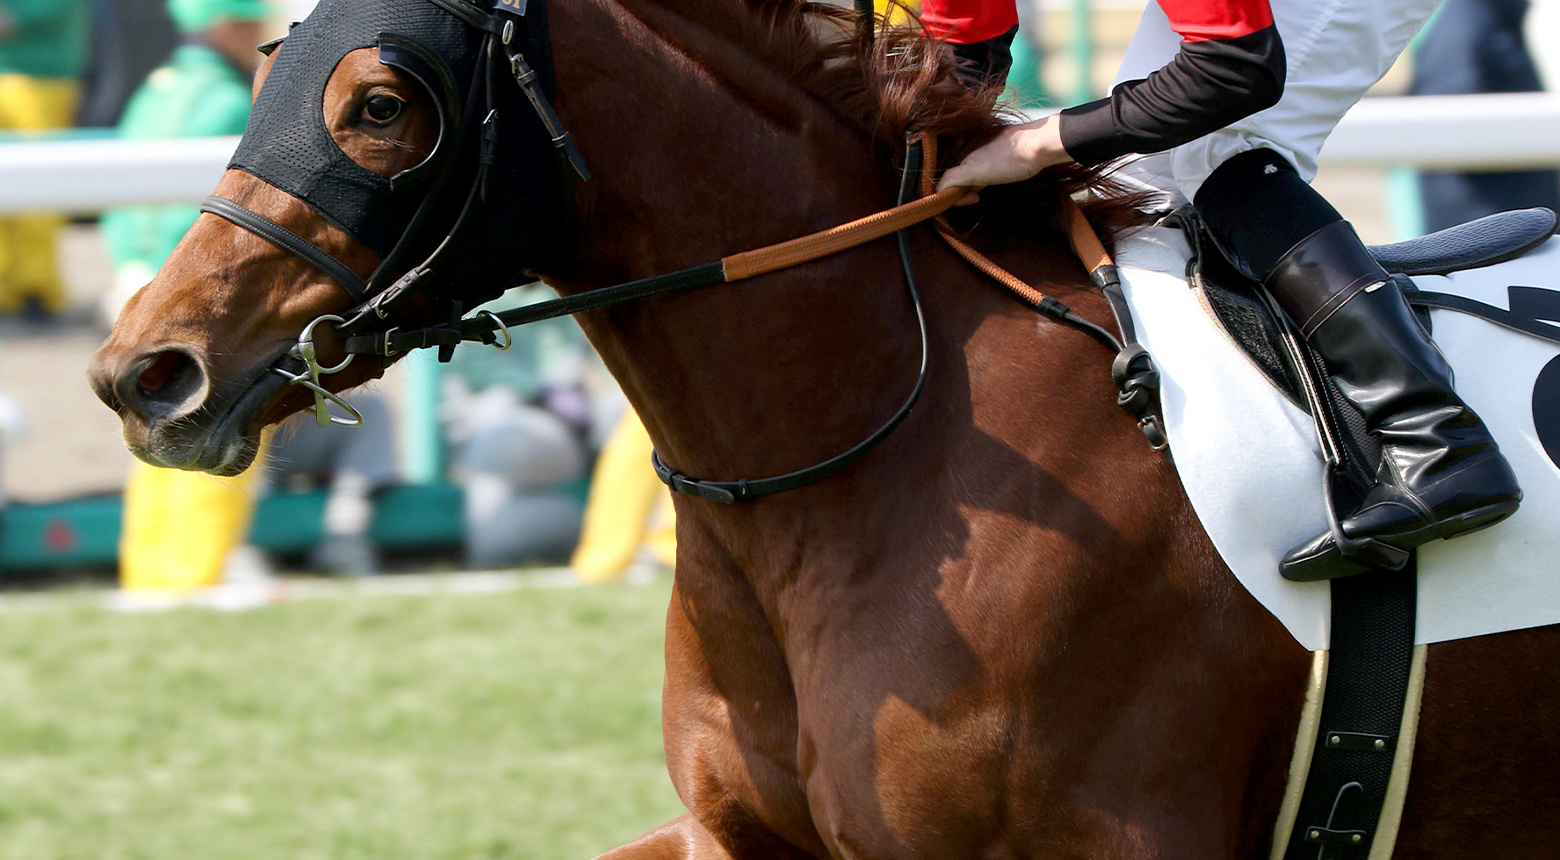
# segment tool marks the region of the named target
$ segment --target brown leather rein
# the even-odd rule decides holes
[[[934,193],[934,169],[923,169],[919,178],[920,197],[914,201],[823,231],[774,245],[722,258],[727,283],[809,262],[852,248],[933,218],[939,237],[969,263],[1031,305],[1040,306],[1048,297],[1010,273],[956,237],[950,225],[940,216],[955,205],[968,189],[954,188]],[[1103,267],[1114,265],[1111,257],[1083,212],[1071,198],[1064,196],[1061,200],[1070,242],[1091,276]],[[936,166],[936,139],[919,136],[913,144],[923,147],[923,164]]]
[[[921,197],[911,202],[807,236],[722,258],[726,282],[736,281],[810,262],[866,243],[930,219],[936,219],[937,232],[944,242],[975,267],[1028,303],[1037,306],[1046,298],[1044,294],[1030,286],[957,238],[945,220],[939,217],[967,193],[967,189],[955,188],[933,192],[933,171],[923,169],[921,177]],[[1104,266],[1113,265],[1113,261],[1091,224],[1071,197],[1062,197],[1070,243],[1090,274]],[[935,164],[935,144],[923,139],[925,163]]]

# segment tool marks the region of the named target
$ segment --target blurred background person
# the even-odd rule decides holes
[[[1017,0],[1016,6],[1019,20],[1018,33],[1011,47],[1012,65],[1007,77],[1007,85],[1011,91],[1014,105],[1021,108],[1055,107],[1055,103],[1045,85],[1042,77],[1045,52],[1042,37],[1043,8],[1041,0]]]
[[[112,128],[117,125],[132,92],[143,83],[151,71],[165,62],[179,42],[179,36],[165,9],[166,0],[90,0],[90,34],[88,55],[82,78],[82,92],[76,114],[76,126],[87,128]]]
[[[363,576],[381,573],[381,559],[369,535],[376,497],[398,481],[395,441],[395,418],[387,401],[377,393],[358,391],[349,398],[364,420],[362,426],[319,426],[311,415],[289,421],[273,436],[262,461],[254,467],[262,471],[266,489],[282,486],[294,490],[328,488],[321,524],[323,537],[305,556],[309,570],[341,576]]]
[[[233,478],[218,478],[199,473],[157,468],[135,460],[124,489],[118,557],[119,586],[130,595],[180,594],[220,584],[229,565],[243,567],[247,578],[270,575],[268,565],[251,574],[264,560],[246,547],[262,470],[254,467]]]
[[[563,563],[579,540],[584,507],[585,481],[602,428],[615,424],[621,398],[592,396],[595,357],[578,326],[567,316],[511,329],[513,344],[508,350],[467,346],[457,350],[443,377],[441,415],[451,452],[452,477],[464,491],[465,565],[479,570],[533,563]],[[495,311],[550,298],[550,291],[534,286],[514,290],[487,308]]]
[[[1533,0],[1526,22],[1526,41],[1547,90],[1553,92],[1560,90],[1560,37],[1560,0]]]
[[[243,133],[250,111],[252,79],[262,57],[255,48],[263,39],[270,8],[261,0],[170,0],[166,7],[183,40],[167,63],[154,70],[129,100],[118,128],[122,138],[149,139],[234,135]],[[100,223],[114,266],[114,285],[103,299],[102,316],[110,325],[127,299],[150,279],[200,214],[198,204],[126,207],[105,213]]]
[[[1529,10],[1528,0],[1446,0],[1417,45],[1410,95],[1457,95],[1461,94],[1535,92],[1544,89],[1535,64],[1524,40],[1524,18]],[[1427,232],[1439,230],[1500,211],[1538,206],[1560,210],[1560,174],[1553,170],[1501,172],[1421,172],[1419,179]],[[1547,38],[1554,41],[1560,33],[1551,32]]]
[[[79,79],[85,62],[88,27],[86,0],[0,0],[0,131],[40,131],[70,126],[79,94]],[[0,218],[0,315],[22,314],[35,321],[51,318],[65,309],[66,299],[57,264],[57,237],[64,220],[58,215],[40,213]]]
[[[591,480],[581,536],[568,564],[578,578],[587,584],[623,580],[637,562],[646,561],[668,568],[674,567],[676,555],[675,520],[670,491],[648,466],[654,446],[636,412],[627,408],[599,454]]]
[[[4,474],[4,457],[6,449],[15,443],[25,439],[27,432],[27,423],[23,411],[13,398],[0,390],[0,475]],[[0,490],[0,533],[4,528],[4,513],[6,501],[4,493]]]

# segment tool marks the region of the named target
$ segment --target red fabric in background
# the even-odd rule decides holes
[[[955,44],[974,44],[1003,34],[1019,24],[1014,0],[922,0],[920,16],[929,34]]]
[[[1172,29],[1189,42],[1228,39],[1248,35],[1272,25],[1274,21],[1268,0],[1156,0],[1169,18]],[[996,5],[1007,5],[1007,0],[1000,0]]]
[[[1273,19],[1268,0],[1157,0],[1170,20],[1173,30],[1190,42],[1235,38],[1252,33],[1272,25]],[[993,38],[1006,32],[1019,23],[1014,0],[922,0],[921,17],[929,34],[956,44],[971,44]]]

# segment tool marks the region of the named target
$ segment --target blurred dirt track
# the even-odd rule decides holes
[[[3,452],[3,490],[7,500],[42,501],[88,493],[117,491],[122,485],[131,459],[120,442],[119,421],[88,389],[85,376],[86,363],[107,334],[93,319],[98,298],[110,285],[111,267],[95,226],[71,225],[60,236],[60,262],[73,307],[61,320],[41,326],[10,320],[0,321],[0,390],[15,399],[26,417],[26,436],[20,444],[7,446]]]

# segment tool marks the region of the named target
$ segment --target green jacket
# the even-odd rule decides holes
[[[0,18],[9,20],[14,30],[9,38],[0,38],[0,74],[19,74],[38,77],[75,79],[80,76],[85,63],[88,39],[88,12],[85,0],[0,0]]]
[[[251,103],[249,82],[220,54],[204,46],[184,45],[177,49],[169,63],[152,72],[129,101],[119,127],[121,137],[143,139],[235,135],[245,131]],[[199,216],[198,206],[190,205],[128,207],[105,213],[100,224],[116,267],[137,261],[155,272]]]

